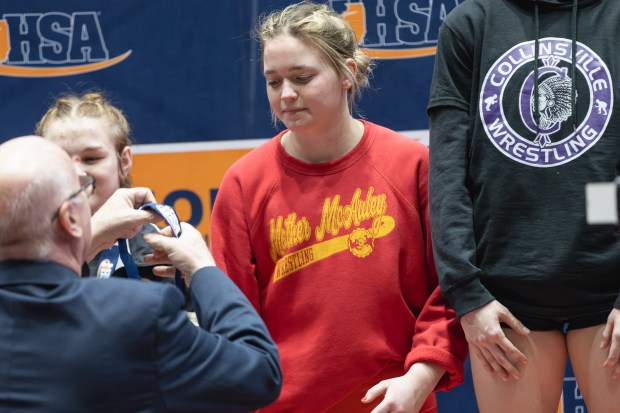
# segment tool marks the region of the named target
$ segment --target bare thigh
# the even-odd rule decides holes
[[[531,332],[529,336],[522,336],[509,329],[503,329],[506,336],[528,359],[527,364],[517,366],[521,377],[517,380],[502,381],[498,376],[493,376],[486,371],[472,351],[471,359],[473,380],[480,413],[495,413],[499,411],[503,413],[556,413],[561,395],[567,356],[566,341],[564,334],[559,331]]]
[[[611,376],[611,370],[602,367],[610,348],[600,349],[602,334],[605,325],[567,331],[567,343],[569,355],[578,385],[587,407],[589,413],[617,413],[620,409],[620,380],[614,380]]]

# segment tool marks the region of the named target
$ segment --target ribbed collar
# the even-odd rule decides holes
[[[361,120],[364,125],[364,131],[361,140],[351,151],[339,158],[332,161],[321,163],[310,163],[302,161],[288,154],[281,145],[282,136],[289,130],[284,130],[274,138],[275,154],[280,163],[285,167],[301,174],[308,175],[324,175],[337,173],[349,167],[358,161],[370,148],[374,142],[375,137],[374,130],[371,123],[365,120]]]

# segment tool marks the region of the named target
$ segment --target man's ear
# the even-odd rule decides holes
[[[119,156],[119,178],[121,182],[129,176],[132,166],[132,154],[131,147],[128,146],[124,147]]]
[[[84,236],[84,230],[81,223],[79,219],[79,212],[77,206],[72,202],[67,201],[62,204],[59,210],[58,219],[57,217],[60,226],[66,235],[75,238],[80,238]]]

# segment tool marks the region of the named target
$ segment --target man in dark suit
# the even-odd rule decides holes
[[[217,269],[200,233],[185,223],[181,238],[167,237],[169,228],[146,239],[157,250],[152,258],[171,263],[182,271],[191,294],[201,329],[191,324],[183,307],[183,296],[174,285],[119,279],[81,279],[78,275],[88,255],[92,255],[91,234],[97,245],[105,245],[118,235],[118,226],[131,227],[129,211],[143,200],[153,199],[147,189],[128,189],[109,201],[116,204],[93,221],[93,234],[87,197],[93,190],[93,182],[86,176],[79,176],[69,157],[55,144],[37,137],[24,137],[8,141],[0,146],[0,412],[226,412],[249,411],[270,403],[277,398],[282,382],[277,350],[262,321],[251,305],[228,278]],[[117,223],[102,224],[108,218],[114,215]],[[130,205],[123,214],[122,201]],[[135,228],[143,223],[132,222]]]

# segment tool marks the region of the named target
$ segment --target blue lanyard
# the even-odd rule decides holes
[[[141,280],[137,267],[131,255],[128,250],[128,243],[126,239],[118,239],[118,250],[122,261],[125,267],[127,274],[127,278]]]
[[[113,273],[119,255],[125,267],[128,278],[132,279],[141,280],[138,269],[133,258],[128,250],[128,241],[125,239],[119,239],[115,245],[110,250],[110,255],[116,254],[116,259],[112,268]],[[150,209],[159,214],[172,229],[174,236],[178,238],[181,234],[181,229],[180,222],[176,213],[172,207],[166,205],[153,203],[148,203],[140,207],[140,209]],[[183,292],[185,292],[185,285],[180,272],[177,268],[175,275],[175,285]]]

